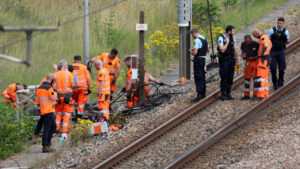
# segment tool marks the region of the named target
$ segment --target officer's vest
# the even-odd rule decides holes
[[[230,41],[227,48],[225,52],[223,53],[220,51],[219,46],[217,48],[220,61],[224,61],[231,58],[234,58],[234,40],[233,36],[230,36],[229,41]],[[223,45],[227,44],[226,43],[226,38],[223,33],[220,37],[224,38],[223,39]]]
[[[279,30],[279,28],[277,31],[276,27],[273,27],[273,30],[275,32],[271,35],[272,49],[277,50],[281,50],[286,48],[287,37],[285,33],[286,29],[284,27],[283,30]]]
[[[194,56],[206,56],[208,45],[207,39],[199,37],[196,37],[201,41],[202,45],[202,48],[198,49],[197,54]]]

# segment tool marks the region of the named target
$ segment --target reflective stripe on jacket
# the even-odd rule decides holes
[[[99,72],[98,70],[97,81],[97,93],[100,94],[110,94],[110,85],[109,74],[106,68],[101,69]],[[103,84],[102,87],[101,91],[99,91],[99,88],[101,83]]]
[[[69,71],[65,70],[60,70],[62,71],[59,71],[55,73],[56,75],[56,83],[57,81],[56,89],[57,93],[71,93],[72,91],[72,83],[74,83],[73,77],[71,73]]]
[[[86,66],[80,63],[75,63],[71,66],[73,66],[73,71],[72,73],[74,77],[75,75],[78,80],[79,81],[75,82],[75,88],[79,88],[83,87],[86,88],[90,88],[90,83],[91,81],[90,74],[87,69]]]

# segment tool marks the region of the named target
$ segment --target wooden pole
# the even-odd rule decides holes
[[[142,30],[140,30],[139,45],[139,57],[138,74],[139,81],[138,84],[139,102],[139,103],[143,103],[145,99],[144,90],[144,31]],[[140,24],[144,24],[144,11],[140,11]]]

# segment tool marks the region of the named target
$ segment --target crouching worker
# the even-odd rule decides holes
[[[137,80],[133,79],[132,78],[131,58],[131,57],[127,57],[124,61],[128,69],[126,81],[126,88],[122,90],[125,92],[127,92],[127,108],[130,108],[135,105],[139,103],[138,102]],[[150,82],[152,82],[156,83],[160,85],[164,85],[164,83],[160,83],[150,74],[145,72],[144,77],[144,86],[145,98],[146,96],[145,101],[147,101],[147,97],[151,96],[150,95]]]
[[[9,103],[14,107],[18,106],[17,105],[16,100],[17,102],[17,91],[20,90],[26,89],[26,85],[17,83],[15,83],[10,85],[3,91],[2,95],[7,103]]]
[[[106,68],[105,69],[102,61],[98,59],[94,60],[94,62],[95,67],[98,71],[97,78],[97,85],[98,103],[98,109],[100,110],[100,114],[104,114],[102,115],[106,117],[107,121],[108,120],[110,116],[109,113],[110,95],[110,79],[108,70]]]
[[[52,135],[56,130],[56,122],[54,113],[55,111],[55,107],[57,96],[52,87],[51,84],[54,78],[54,74],[48,74],[46,77],[46,81],[43,82],[41,86],[37,89],[36,96],[36,103],[40,109],[41,115],[40,119],[41,118],[44,123],[44,127],[42,139],[42,147],[43,145],[42,152],[44,153],[53,152],[54,150],[50,148]]]

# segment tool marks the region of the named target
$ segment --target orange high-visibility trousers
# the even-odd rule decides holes
[[[259,60],[257,66],[257,76],[254,81],[254,88],[257,92],[257,97],[261,98],[265,98],[269,97],[269,85],[268,78],[270,63],[270,55],[266,55],[259,58]]]
[[[64,101],[64,97],[59,97],[59,105],[58,103],[55,107],[56,115],[56,120],[57,130],[58,132],[61,126],[62,130],[62,133],[67,133],[69,128],[71,117],[73,111],[73,107],[74,101],[72,97],[70,97],[70,100],[68,104],[67,105]],[[62,124],[61,122],[62,120]]]
[[[256,60],[254,61],[246,61],[245,65],[244,74],[244,81],[245,87],[244,92],[244,96],[250,96],[250,84],[251,78],[255,79],[257,74],[257,62]],[[257,91],[255,89],[253,92],[253,96],[256,96],[257,95]],[[254,79],[253,82],[254,84]]]
[[[130,108],[137,104],[138,104],[138,96],[137,92],[133,92],[130,94],[130,98],[127,98],[127,108]]]
[[[109,102],[110,96],[109,94],[100,94],[98,97],[98,109],[100,110],[100,114],[103,114],[106,118],[108,120],[110,116],[109,115],[109,108],[110,100]]]
[[[84,112],[84,107],[88,99],[88,97],[87,93],[88,93],[86,88],[81,88],[73,90],[73,97],[75,104],[74,102],[74,107],[76,108],[78,113],[80,114]]]

